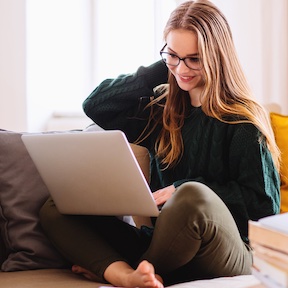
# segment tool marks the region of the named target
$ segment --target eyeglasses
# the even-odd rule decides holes
[[[163,51],[167,45],[166,43],[162,49],[161,48],[160,54],[162,58],[163,61],[166,65],[177,66],[180,64],[180,61],[183,61],[188,68],[195,70],[201,70],[203,66],[201,59],[199,57],[193,56],[181,58],[178,56],[174,54],[166,52]]]

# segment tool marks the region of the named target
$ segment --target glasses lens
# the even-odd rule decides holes
[[[187,66],[188,67],[194,70],[198,70],[202,69],[202,65],[201,61],[199,57],[189,57],[184,59],[185,63]]]
[[[161,55],[164,62],[169,65],[176,66],[179,64],[179,59],[176,55],[170,54],[166,52],[162,52]]]

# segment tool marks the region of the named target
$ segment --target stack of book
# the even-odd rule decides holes
[[[253,249],[253,263],[252,272],[260,281],[265,287],[281,288],[288,287],[288,213],[285,213],[263,218],[258,221],[249,221],[249,235],[250,243]]]

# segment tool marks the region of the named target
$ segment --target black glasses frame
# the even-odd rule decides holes
[[[160,55],[162,59],[163,62],[167,65],[173,66],[175,67],[179,65],[181,60],[182,61],[183,61],[188,68],[194,70],[201,70],[203,66],[202,64],[201,67],[196,69],[194,68],[189,67],[185,61],[187,59],[192,57],[187,57],[181,58],[177,55],[172,53],[162,51],[166,48],[167,44],[165,44],[163,48],[160,51]],[[176,64],[168,64],[165,60],[163,56],[163,54],[170,55],[174,56],[174,57],[178,58],[178,63]]]

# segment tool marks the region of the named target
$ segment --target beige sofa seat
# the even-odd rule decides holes
[[[82,276],[73,274],[71,271],[62,269],[45,269],[43,270],[36,270],[12,272],[0,272],[0,287],[3,288],[64,288],[87,288],[91,287],[97,288],[105,286],[106,287],[111,285],[93,282],[82,277]],[[224,277],[207,280],[201,280],[188,282],[170,286],[174,288],[266,288],[252,275],[242,275],[244,276]]]
[[[102,285],[103,287],[103,284],[90,281],[79,275],[74,274],[70,270],[62,269],[45,269],[41,270],[31,270],[27,271],[7,272],[0,272],[0,287],[11,288],[31,288],[35,287],[40,288],[55,288],[59,287],[64,288],[71,288],[75,287],[79,288],[92,287],[96,288]],[[111,286],[109,285],[105,284],[105,286]]]

